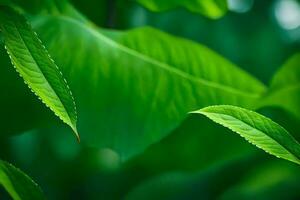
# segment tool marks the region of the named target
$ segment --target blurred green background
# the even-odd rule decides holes
[[[279,160],[268,155],[252,146],[236,135],[200,116],[191,116],[171,134],[160,142],[151,146],[142,154],[125,163],[121,163],[119,155],[110,149],[98,149],[85,146],[76,142],[71,134],[65,134],[65,128],[57,128],[41,130],[32,130],[20,135],[0,140],[0,158],[9,161],[32,177],[41,187],[49,199],[122,199],[126,196],[130,199],[159,199],[158,194],[165,199],[300,199],[300,168],[294,164]],[[150,12],[133,1],[109,0],[71,0],[76,7],[96,24],[102,27],[124,30],[142,26],[152,26],[169,33],[202,43],[219,53],[267,84],[272,76],[288,57],[300,50],[300,3],[293,0],[228,0],[230,11],[222,18],[215,21],[179,8],[171,11],[160,13]],[[289,130],[296,138],[300,139],[299,126],[297,121],[280,110],[265,109],[261,111],[275,119]],[[5,192],[0,192],[0,199],[6,199]],[[189,135],[194,130],[200,130]]]

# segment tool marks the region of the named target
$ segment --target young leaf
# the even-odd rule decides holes
[[[259,114],[255,112],[242,108],[233,106],[225,105],[218,106],[212,106],[201,109],[197,111],[191,112],[201,114],[207,117],[217,123],[223,126],[228,128],[237,133],[251,143],[262,149],[268,153],[277,157],[285,159],[295,163],[300,164],[300,144],[282,127],[270,119]]]
[[[141,152],[150,145],[160,140],[177,127],[186,117],[188,112],[197,108],[217,104],[231,104],[251,108],[265,90],[264,85],[254,78],[211,50],[204,46],[191,41],[172,36],[152,28],[142,28],[124,32],[100,30],[94,27],[85,24],[66,16],[40,18],[36,23],[40,34],[49,50],[63,70],[71,85],[78,99],[81,119],[80,126],[85,133],[87,143],[100,147],[109,147],[120,153],[123,161]]]
[[[6,48],[12,63],[25,82],[31,89],[60,119],[71,127],[79,140],[79,137],[77,133],[76,124],[77,118],[75,104],[70,90],[62,74],[59,69],[51,58],[47,51],[38,37],[32,29],[30,25],[26,22],[25,18],[12,9],[6,6],[0,6],[0,23],[1,31],[4,36]]]
[[[12,165],[6,162],[2,161],[0,161],[0,183],[14,200],[44,200],[45,198],[41,190],[36,183],[32,180],[25,174],[23,172],[16,168]]]
[[[159,12],[164,11],[178,7],[183,7],[193,12],[202,14],[213,19],[219,18],[223,16],[226,13],[227,9],[227,5],[226,0],[169,0],[165,1],[161,0],[135,0],[145,7],[152,11],[157,11]]]
[[[300,99],[300,53],[297,53],[288,60],[274,76],[271,82],[270,89],[263,99],[260,101],[259,105],[260,107],[269,106],[279,107],[284,109],[300,120],[300,103],[299,105]]]

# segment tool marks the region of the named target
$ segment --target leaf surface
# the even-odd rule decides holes
[[[208,17],[215,19],[221,17],[226,13],[227,9],[227,4],[226,0],[170,0],[166,1],[158,0],[135,0],[138,2],[149,10],[159,12],[179,7],[183,7],[189,10],[190,11],[201,14]]]
[[[12,9],[6,6],[0,6],[0,20],[1,31],[4,36],[6,48],[13,65],[25,82],[30,88],[59,118],[73,129],[78,139],[79,138],[76,127],[77,116],[75,104],[70,90],[61,72],[50,56],[40,40],[29,24],[27,23],[25,18]]]
[[[36,183],[32,180],[25,174],[23,172],[16,168],[12,165],[6,162],[2,161],[0,161],[0,183],[14,200],[44,200],[45,198],[41,190]]]
[[[251,143],[267,152],[268,153],[277,157],[285,159],[295,163],[300,164],[300,146],[298,142],[282,127],[270,119],[252,111],[234,106],[221,105],[219,106],[210,106],[194,112],[192,113],[198,113],[204,115],[215,122],[237,133]]]

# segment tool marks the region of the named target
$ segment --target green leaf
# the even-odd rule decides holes
[[[10,195],[14,200],[41,200],[45,199],[44,195],[43,195],[41,190],[36,183],[32,180],[25,174],[23,172],[16,168],[12,165],[6,162],[2,161],[0,161],[0,183]]]
[[[138,2],[149,10],[159,12],[164,11],[178,7],[183,7],[189,10],[190,11],[201,14],[213,19],[219,18],[223,16],[226,12],[227,10],[227,4],[226,0],[169,0],[165,1],[161,0],[135,0]]]
[[[117,151],[123,159],[127,159],[141,152],[147,147],[163,138],[178,126],[186,117],[188,112],[197,108],[215,104],[231,104],[251,108],[265,90],[264,85],[222,57],[206,47],[191,41],[172,36],[152,28],[142,28],[124,32],[100,30],[68,17],[53,17],[39,18],[35,23],[51,54],[62,68],[63,72],[70,82],[79,103],[78,107],[81,118],[79,125],[80,129],[85,133],[84,141],[99,147],[109,147]]]
[[[62,74],[33,30],[30,25],[26,22],[25,18],[9,7],[1,6],[0,9],[0,23],[1,31],[4,36],[6,48],[13,65],[29,87],[59,118],[73,129],[78,139],[79,139],[77,132],[76,125],[77,117],[75,105],[71,92]]]
[[[283,108],[294,116],[300,119],[300,103],[299,105],[300,99],[300,52],[291,57],[274,76],[271,82],[270,89],[268,93],[265,96],[260,103],[259,107],[270,106]]]
[[[298,142],[282,127],[270,119],[252,111],[237,107],[233,106],[225,105],[218,106],[210,106],[194,112],[192,113],[198,113],[204,115],[215,122],[224,126],[237,133],[251,143],[262,149],[268,153],[277,157],[285,159],[295,163],[300,164],[300,146]]]

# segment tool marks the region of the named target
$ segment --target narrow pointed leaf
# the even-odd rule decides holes
[[[41,190],[36,183],[32,180],[28,176],[18,169],[16,168],[12,165],[6,162],[2,161],[0,161],[0,186],[3,186],[5,189],[14,200],[44,200],[45,198]]]
[[[261,115],[257,113],[246,109],[233,106],[223,105],[218,106],[210,106],[194,112],[192,113],[198,113],[204,115],[215,122],[224,126],[237,133],[251,143],[262,149],[268,153],[280,158],[281,158],[300,164],[300,146],[298,142],[282,127],[268,118]]]
[[[6,48],[12,63],[25,82],[38,97],[64,122],[72,128],[78,137],[76,126],[77,118],[75,104],[71,92],[62,74],[35,33],[27,22],[25,18],[12,9],[6,6],[0,6],[0,23],[1,31],[4,36]]]

